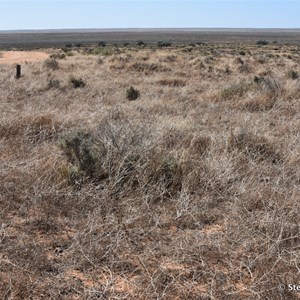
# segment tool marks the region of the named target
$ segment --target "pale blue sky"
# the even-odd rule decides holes
[[[83,1],[79,0],[75,1],[67,0],[55,1],[41,0],[29,1],[25,0],[21,1],[12,0],[8,1],[0,1],[0,30],[21,29],[51,29],[74,28],[189,28],[223,27],[228,28],[300,28],[300,0],[289,1],[271,0],[254,1],[240,0],[231,1],[223,0],[217,1],[213,0],[209,1],[200,0],[196,1],[173,1],[169,0],[159,1],[150,1],[142,0],[128,1],[124,0],[120,1]]]

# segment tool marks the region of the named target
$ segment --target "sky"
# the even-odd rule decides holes
[[[0,30],[37,29],[62,29],[85,28],[300,28],[300,0],[291,1],[271,0],[252,1],[242,0],[210,0],[186,1],[179,0],[175,1],[169,0],[157,1],[138,0],[132,1],[122,0],[116,1],[112,0],[108,1],[58,0],[54,1],[44,0],[14,0],[6,1],[0,0]]]

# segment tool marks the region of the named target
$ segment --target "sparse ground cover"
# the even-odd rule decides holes
[[[254,44],[239,45],[207,45],[183,47],[151,48],[109,47],[93,49],[78,48],[52,51],[52,57],[22,65],[22,77],[16,81],[14,66],[7,64],[0,65],[0,293],[3,299],[298,299],[300,294],[287,288],[287,284],[299,284],[300,208],[299,134],[300,88],[300,50],[298,46],[272,45],[259,46]],[[286,285],[285,290],[279,290],[278,285]]]

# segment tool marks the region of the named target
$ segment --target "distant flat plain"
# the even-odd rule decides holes
[[[158,40],[168,41],[174,44],[180,44],[200,42],[219,43],[254,42],[258,40],[267,40],[271,43],[275,41],[279,43],[300,44],[300,29],[207,29],[181,29],[91,29],[47,30],[0,31],[0,48],[5,49],[16,48],[21,49],[63,46],[67,44],[74,44],[79,43],[85,45],[96,43],[100,41],[104,41],[108,44],[122,44],[124,43],[135,44],[139,39],[149,44],[155,44]]]

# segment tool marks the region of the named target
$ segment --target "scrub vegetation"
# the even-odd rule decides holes
[[[22,64],[22,78],[16,80],[14,65],[0,64],[0,299],[299,299],[299,293],[288,290],[287,284],[299,284],[300,210],[300,118],[300,46],[265,43],[171,45],[162,42],[155,46],[110,46],[102,42],[97,48],[71,47],[64,51],[55,48],[47,60]],[[280,291],[278,285],[287,285]]]

